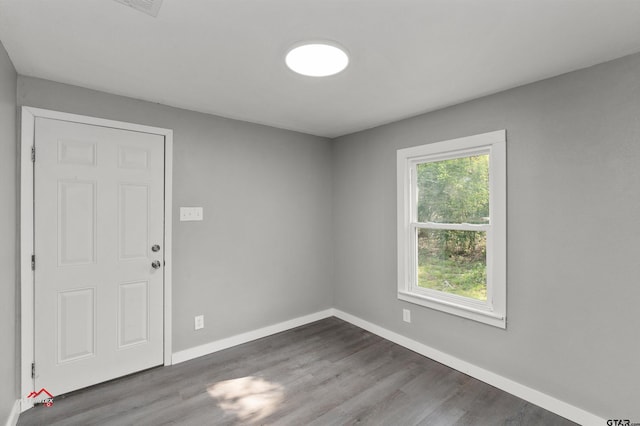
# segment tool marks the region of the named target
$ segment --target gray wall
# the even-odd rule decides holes
[[[637,358],[640,351],[638,304],[640,300],[640,218],[640,55],[635,55],[428,114],[337,139],[333,144],[334,200],[335,307],[592,412],[603,417],[640,419],[640,363]],[[396,149],[507,128],[508,186],[508,321],[507,331],[396,300]],[[412,309],[412,324],[402,323],[402,307]]]
[[[16,72],[2,44],[0,42],[0,295],[0,422],[5,422],[17,397],[16,382],[16,352],[17,348],[16,339],[16,255],[16,221],[17,199],[16,152],[16,85],[17,77]]]
[[[38,79],[19,76],[18,81],[18,104],[174,129],[173,210],[173,346],[174,352],[328,308],[332,304],[331,262],[331,142],[327,139],[207,115]],[[178,206],[203,206],[205,221],[201,222],[178,222]],[[205,315],[205,329],[194,332],[194,315]]]

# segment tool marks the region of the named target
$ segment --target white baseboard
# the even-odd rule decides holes
[[[329,309],[321,311],[258,329],[219,340],[181,351],[172,354],[172,364],[176,364],[212,353],[281,332],[319,320],[333,316],[333,309]]]
[[[355,316],[333,308],[334,316],[420,354],[491,385],[579,424],[587,426],[594,425],[606,425],[606,420],[586,411],[507,378],[467,362],[389,330]]]
[[[9,415],[6,422],[6,426],[16,426],[21,410],[21,404],[20,400],[16,400]]]

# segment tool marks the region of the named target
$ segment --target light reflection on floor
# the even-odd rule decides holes
[[[211,397],[216,399],[220,407],[227,412],[235,414],[239,420],[247,422],[260,420],[268,416],[274,412],[283,398],[283,387],[279,384],[267,381],[260,377],[248,376],[215,383],[207,388],[207,391]]]

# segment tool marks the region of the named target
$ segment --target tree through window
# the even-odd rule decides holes
[[[430,229],[428,224],[489,224],[489,155],[485,154],[445,160],[421,163],[416,165],[417,179],[417,219],[427,227],[418,230],[417,244],[418,258],[418,286],[486,301],[486,230],[482,228],[472,231],[439,228]]]

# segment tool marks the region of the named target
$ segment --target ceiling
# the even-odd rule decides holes
[[[197,111],[328,137],[339,136],[405,118],[640,51],[640,0],[164,0],[156,19],[113,0],[0,0],[0,38],[19,73]],[[347,48],[352,59],[348,69],[334,77],[320,78],[298,76],[284,66],[284,56],[291,46],[303,40],[331,40]]]

